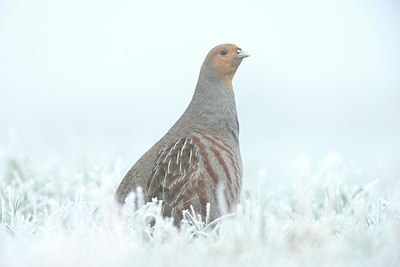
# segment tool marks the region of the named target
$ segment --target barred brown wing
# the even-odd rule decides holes
[[[163,200],[163,215],[167,216],[171,216],[172,209],[186,196],[195,194],[196,186],[197,188],[196,182],[198,179],[199,155],[191,137],[179,138],[175,143],[165,147],[159,152],[157,161],[151,178],[148,184],[147,195],[152,197]]]
[[[206,213],[206,206],[209,202],[211,206],[211,216],[215,218],[221,215],[220,204],[224,206],[225,211],[231,212],[238,201],[241,184],[241,166],[240,155],[226,140],[214,135],[202,133],[194,133],[187,137],[181,138],[159,151],[157,161],[151,177],[148,182],[147,195],[152,198],[156,198],[163,201],[163,216],[173,216],[178,224],[182,217],[182,211],[190,208],[191,204],[196,212],[200,214],[204,217]],[[223,196],[221,196],[221,187]]]

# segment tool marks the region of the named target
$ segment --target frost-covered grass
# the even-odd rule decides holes
[[[306,163],[299,161],[299,173],[284,190],[268,190],[259,178],[245,183],[241,202],[235,214],[226,216],[218,222],[201,222],[189,211],[180,231],[175,228],[172,221],[160,217],[160,204],[155,202],[140,208],[135,207],[134,195],[130,195],[124,208],[119,209],[112,199],[115,189],[124,174],[118,161],[110,168],[94,167],[73,171],[57,166],[40,171],[22,160],[9,160],[3,164],[0,174],[0,266],[204,266],[209,263],[213,266],[400,266],[400,210],[398,190],[393,188],[388,195],[379,186],[379,180],[369,180],[355,184],[343,181],[336,158],[329,157],[314,170],[309,170]],[[157,222],[153,228],[147,225],[154,217]]]

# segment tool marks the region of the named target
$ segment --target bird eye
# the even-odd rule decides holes
[[[222,50],[219,52],[221,56],[222,54],[223,56],[227,54],[228,53],[227,50],[223,49],[225,50]]]
[[[237,53],[238,54],[239,54],[243,51],[241,50],[243,49],[240,48],[236,49]]]

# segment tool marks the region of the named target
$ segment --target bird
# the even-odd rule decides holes
[[[175,225],[179,226],[183,218],[183,211],[192,209],[204,219],[207,215],[209,221],[213,221],[228,213],[234,212],[235,208],[239,201],[241,192],[243,171],[239,143],[239,125],[232,80],[240,64],[249,54],[234,44],[225,43],[217,46],[210,50],[201,66],[197,84],[191,102],[181,116],[165,135],[144,154],[139,159],[126,174],[117,189],[115,196],[118,203],[124,205],[127,196],[140,188],[145,202],[149,202],[156,198],[162,202],[162,217],[172,217]]]

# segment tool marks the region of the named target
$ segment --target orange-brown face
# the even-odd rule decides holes
[[[243,52],[241,48],[233,44],[222,44],[212,49],[207,56],[205,62],[206,66],[202,66],[205,67],[212,68],[216,75],[220,79],[226,83],[230,86],[232,85],[232,79],[237,69],[244,58],[250,56]]]

